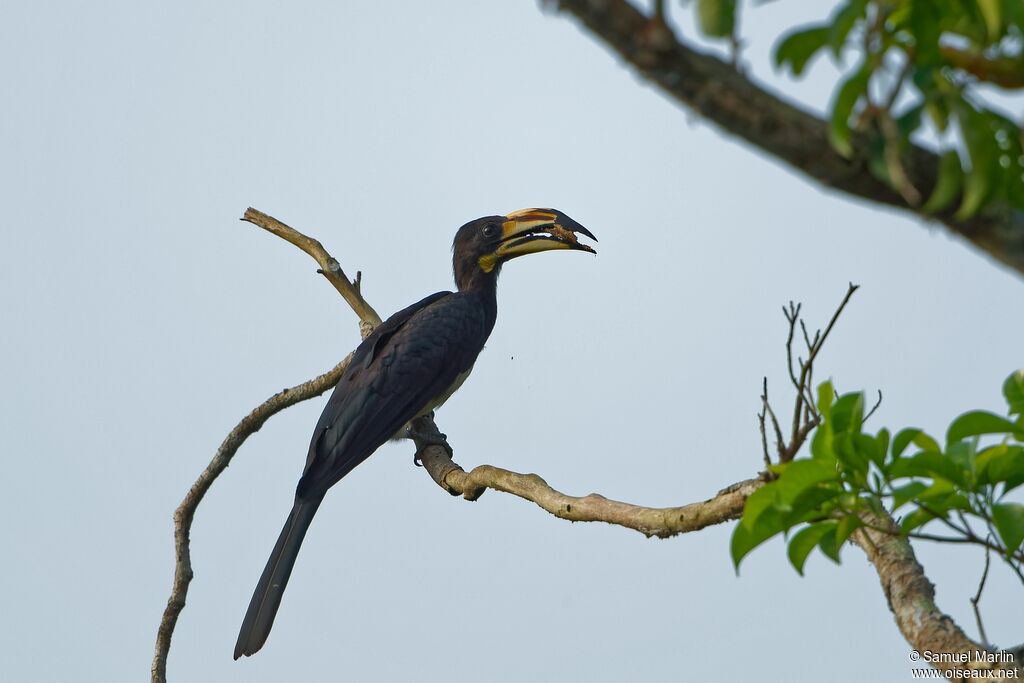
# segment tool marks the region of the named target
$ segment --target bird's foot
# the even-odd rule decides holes
[[[414,455],[413,461],[416,466],[422,466],[420,461],[422,451],[428,447],[433,446],[440,446],[445,450],[449,458],[453,458],[454,452],[447,440],[447,435],[436,430],[430,431],[425,431],[416,429],[411,426],[407,430],[408,437],[418,442],[420,446]]]

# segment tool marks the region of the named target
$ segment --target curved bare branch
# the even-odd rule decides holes
[[[335,385],[349,363],[351,354],[332,369],[313,379],[275,394],[244,417],[226,437],[207,466],[192,486],[173,514],[175,557],[175,569],[171,592],[158,629],[154,658],[151,667],[151,678],[154,683],[166,682],[166,669],[171,640],[178,617],[185,605],[189,585],[193,577],[190,553],[190,532],[196,509],[218,476],[227,468],[238,449],[248,437],[258,431],[268,419],[277,413],[297,403],[320,395]]]
[[[740,518],[747,497],[766,482],[759,478],[745,480],[729,486],[708,500],[670,508],[653,508],[612,500],[596,493],[580,497],[567,495],[551,487],[537,474],[522,474],[489,465],[479,465],[468,473],[452,459],[443,447],[417,440],[417,457],[433,480],[451,494],[474,502],[487,488],[511,494],[533,503],[555,516],[573,522],[603,522],[635,530],[649,537],[667,538]],[[437,434],[437,429],[430,416],[418,419],[415,427],[418,434]]]
[[[320,395],[335,385],[349,363],[350,355],[324,374],[291,388],[282,390],[261,404],[240,421],[224,440],[207,466],[192,486],[174,513],[175,569],[171,592],[159,625],[151,671],[151,680],[155,683],[164,683],[171,640],[178,617],[185,605],[189,585],[193,577],[191,564],[189,535],[196,509],[215,480],[227,467],[241,445],[273,415],[297,403]],[[361,335],[365,339],[380,322],[378,314],[361,295],[358,274],[355,281],[348,280],[337,261],[326,251],[320,242],[253,208],[248,208],[242,219],[266,230],[297,246],[316,260],[321,267],[320,272],[336,288],[359,318]]]

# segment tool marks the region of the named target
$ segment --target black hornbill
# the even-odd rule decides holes
[[[575,232],[597,240],[586,228],[554,209],[526,209],[503,216],[483,217],[459,228],[453,243],[453,263],[457,292],[438,292],[392,315],[358,346],[316,425],[292,509],[253,594],[235,646],[234,659],[257,652],[266,641],[306,531],[327,491],[389,439],[406,435],[410,421],[439,407],[458,389],[469,374],[496,321],[496,282],[502,263],[516,257],[549,250],[566,249],[597,253],[590,247],[577,241]]]

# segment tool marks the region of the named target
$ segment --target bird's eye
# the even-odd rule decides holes
[[[498,225],[493,223],[488,223],[483,226],[482,231],[483,236],[487,238],[493,238],[497,237],[500,233],[500,229]]]

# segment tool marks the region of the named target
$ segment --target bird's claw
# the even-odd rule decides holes
[[[449,458],[453,458],[454,452],[447,440],[447,435],[438,431],[427,432],[416,429],[410,426],[407,430],[407,436],[420,444],[413,458],[414,465],[422,467],[421,458],[422,451],[431,446],[440,446],[445,450]]]

